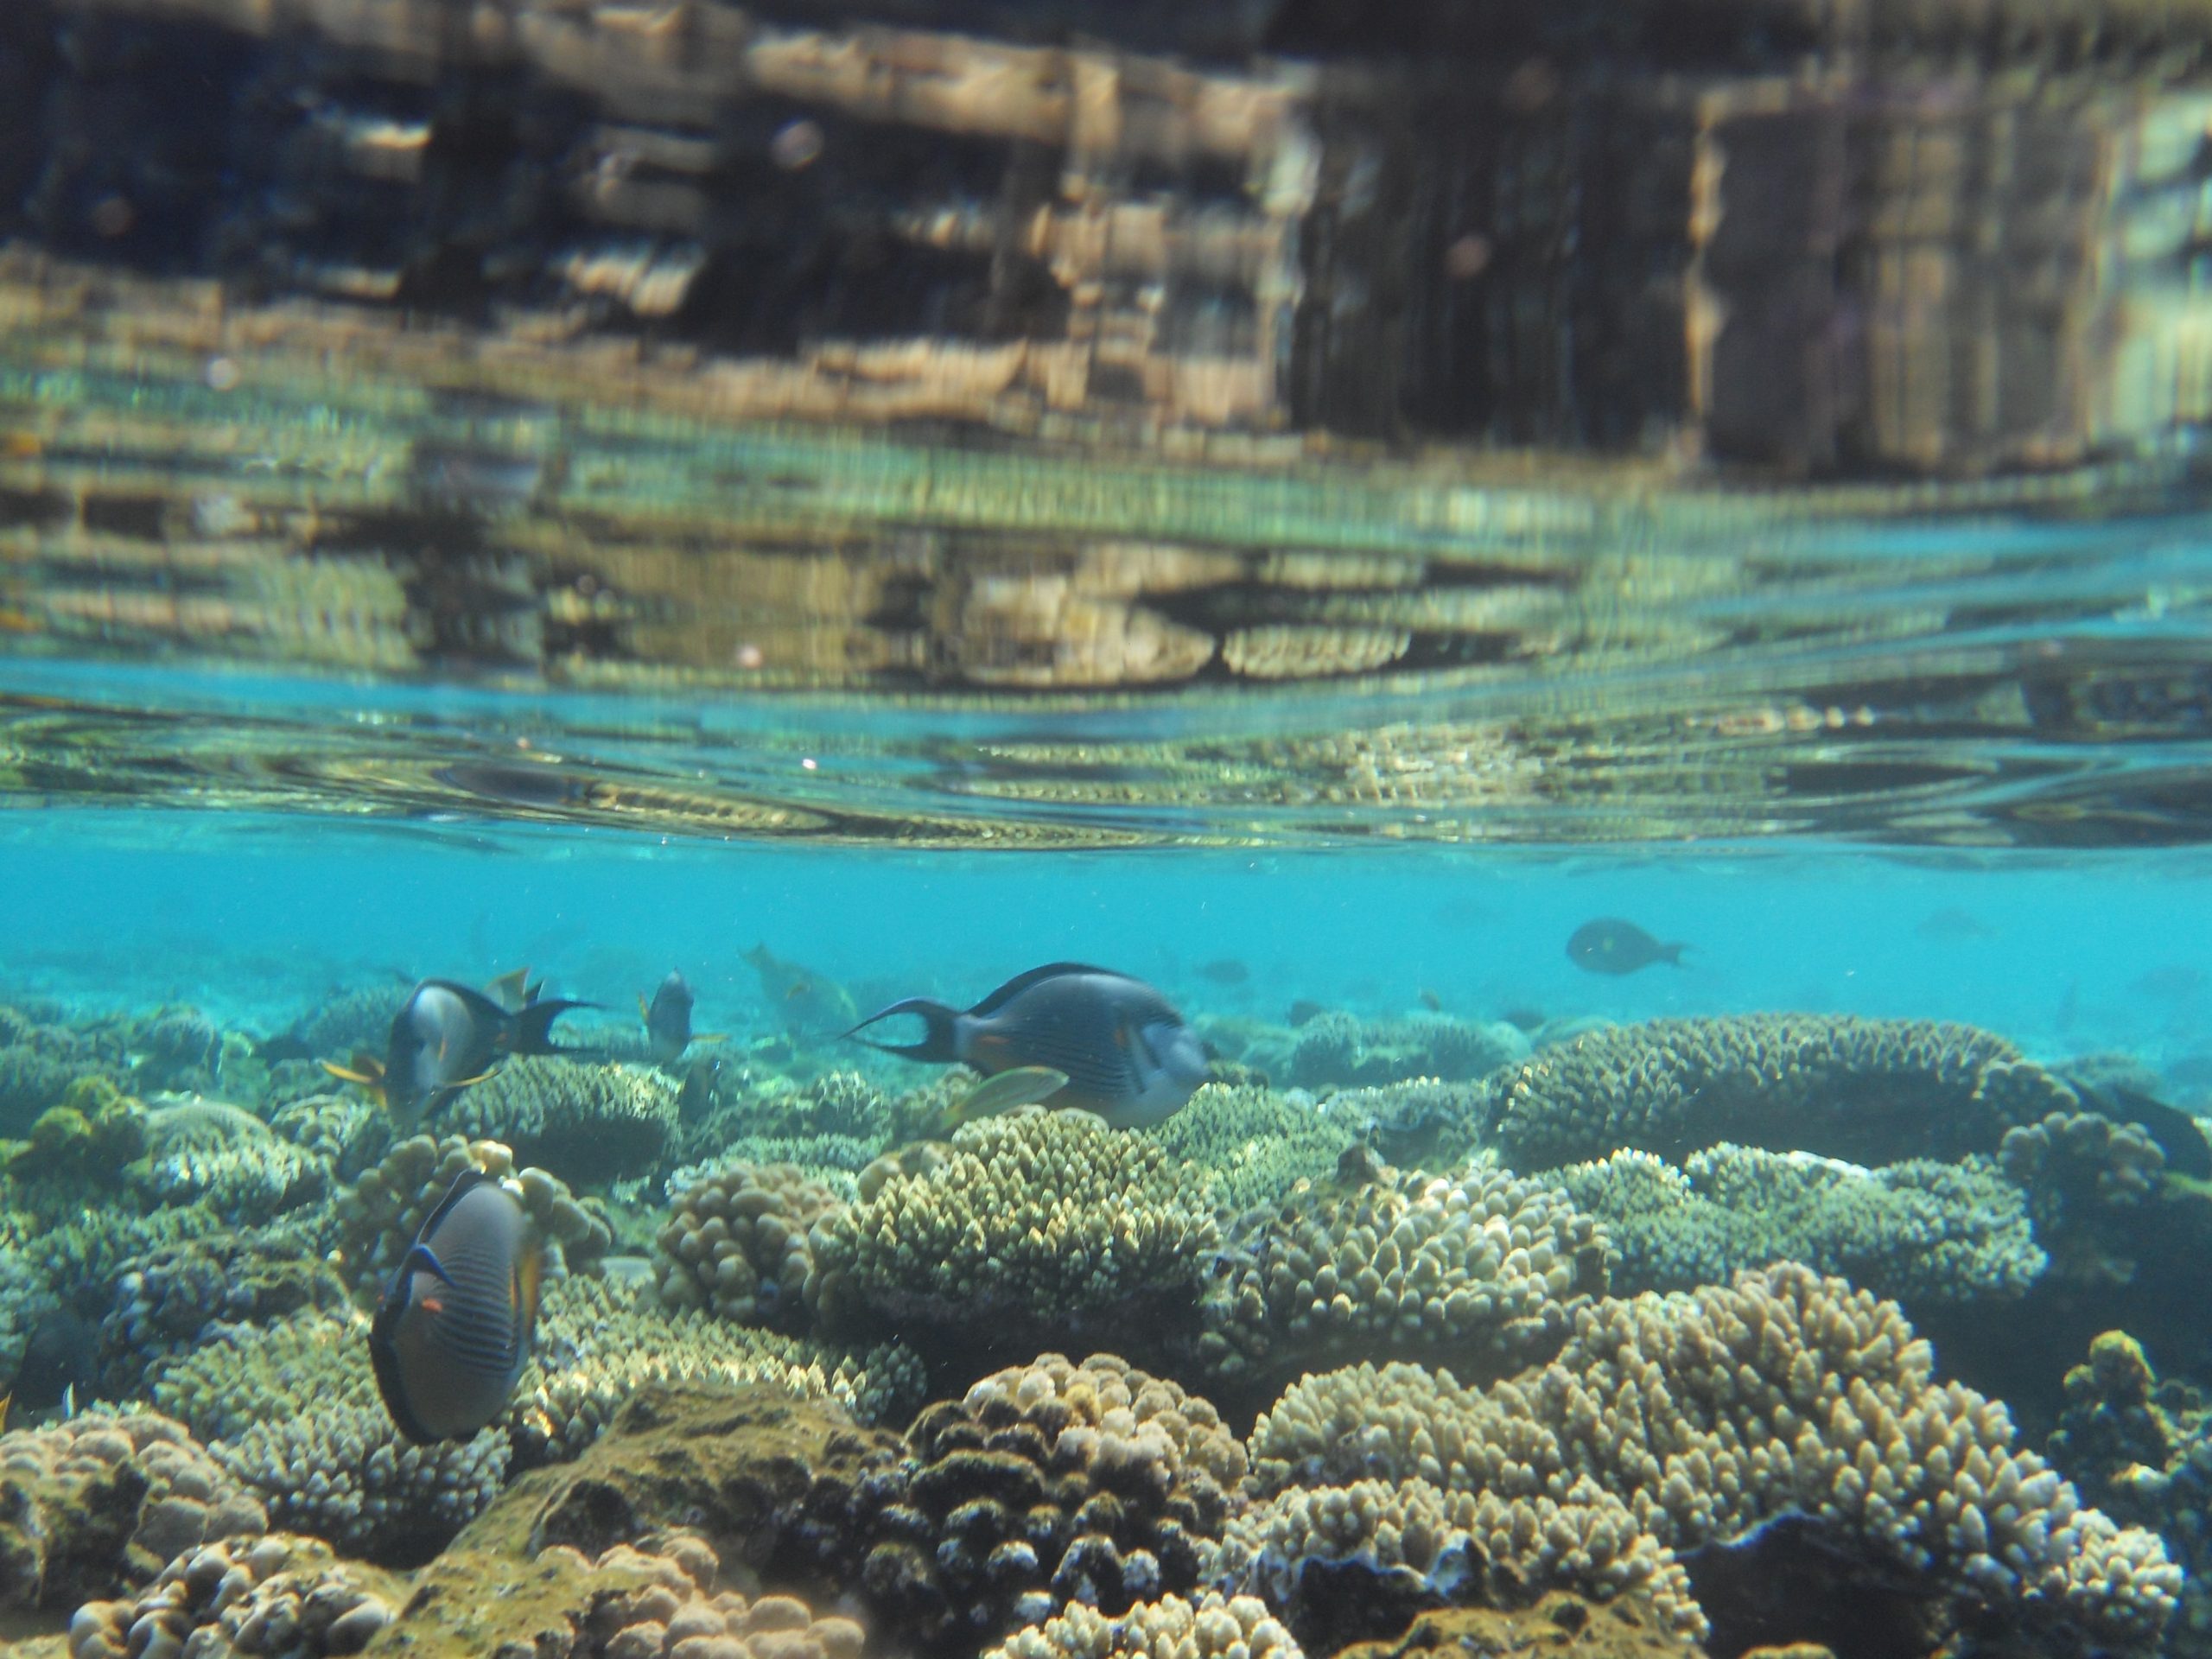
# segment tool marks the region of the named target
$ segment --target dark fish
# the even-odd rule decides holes
[[[1306,999],[1293,1001],[1287,1010],[1287,1021],[1293,1027],[1301,1027],[1328,1011],[1325,1005]]]
[[[1424,988],[1418,992],[1418,999],[1424,1007],[1432,1013],[1441,1013],[1444,1003],[1440,995],[1433,989]]]
[[[1599,918],[1577,928],[1567,941],[1567,952],[1571,960],[1588,972],[1624,976],[1661,961],[1681,967],[1681,954],[1688,945],[1681,942],[1662,943],[1633,924],[1618,918]]]
[[[2204,987],[2205,975],[2196,968],[2178,963],[2164,965],[2148,971],[2133,981],[2129,988],[2139,995],[2180,1001],[2193,997]]]
[[[891,1004],[851,1027],[848,1038],[893,1014],[918,1014],[928,1027],[922,1041],[901,1046],[858,1039],[889,1053],[935,1063],[965,1062],[989,1077],[1021,1067],[1046,1066],[1066,1073],[1070,1081],[1046,1103],[1094,1111],[1116,1128],[1136,1128],[1160,1122],[1179,1109],[1208,1075],[1199,1039],[1160,993],[1147,983],[1109,970],[1077,963],[1053,963],[1018,976],[964,1013],[929,999],[910,998]]]
[[[2137,1090],[2118,1084],[2093,1084],[2072,1077],[2066,1079],[2086,1109],[2113,1121],[2135,1123],[2144,1128],[2164,1155],[2169,1170],[2200,1180],[2212,1180],[2212,1141],[2209,1141],[2199,1121],[2190,1114]]]
[[[551,1043],[549,1032],[555,1019],[569,1009],[599,1005],[563,999],[533,1001],[512,1013],[483,993],[457,982],[434,979],[419,982],[392,1020],[385,1059],[356,1053],[350,1069],[323,1063],[331,1074],[362,1084],[380,1096],[399,1124],[409,1128],[468,1085],[488,1076],[506,1056],[524,1054],[559,1054],[574,1052]]]
[[[1250,970],[1244,962],[1234,958],[1221,958],[1205,963],[1195,970],[1198,975],[1212,982],[1226,986],[1243,984],[1250,979]]]
[[[1504,1010],[1502,1016],[1506,1022],[1525,1033],[1533,1033],[1541,1028],[1548,1022],[1548,1016],[1541,1009],[1527,1006],[1516,1006]]]
[[[27,1343],[11,1392],[16,1408],[35,1412],[61,1405],[72,1393],[90,1393],[99,1377],[99,1331],[98,1325],[67,1306],[50,1310],[35,1326]]]
[[[407,1440],[416,1444],[469,1438],[492,1421],[505,1407],[526,1363],[538,1308],[543,1241],[518,1199],[481,1171],[465,1170],[423,1225],[377,1310],[368,1339],[378,1391],[394,1423]]]
[[[642,996],[639,1005],[646,1028],[650,1054],[656,1064],[669,1065],[679,1059],[692,1040],[691,1017],[695,998],[680,972],[672,969],[658,986],[649,1005]]]

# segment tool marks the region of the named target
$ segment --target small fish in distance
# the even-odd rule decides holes
[[[1680,968],[1681,952],[1689,947],[1683,942],[1662,942],[1634,924],[1618,918],[1598,918],[1576,929],[1567,943],[1567,955],[1585,971],[1611,976],[1625,976],[1662,961]]]

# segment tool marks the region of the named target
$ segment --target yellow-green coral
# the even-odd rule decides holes
[[[981,1325],[1013,1318],[1057,1323],[1159,1293],[1190,1294],[1217,1234],[1203,1192],[1156,1144],[1114,1130],[1086,1112],[1027,1110],[961,1127],[935,1166],[886,1179],[857,1205],[830,1212],[814,1228],[818,1310],[827,1330],[906,1317]]]
[[[1514,1177],[1485,1160],[1450,1178],[1376,1169],[1295,1195],[1274,1213],[1255,1212],[1230,1237],[1205,1295],[1200,1357],[1216,1375],[1234,1376],[1255,1368],[1297,1368],[1357,1355],[1452,1355],[1494,1365],[1519,1364],[1563,1338],[1573,1301],[1606,1288],[1607,1243],[1598,1223],[1552,1188]]]
[[[798,1398],[834,1402],[863,1424],[903,1415],[920,1399],[925,1382],[918,1362],[890,1344],[853,1354],[793,1338],[740,1327],[702,1313],[663,1312],[596,1281],[571,1279],[547,1287],[533,1361],[502,1421],[513,1440],[516,1460],[524,1465],[575,1456],[601,1432],[623,1402],[648,1384],[676,1380],[772,1387]]]
[[[445,1109],[440,1122],[473,1141],[493,1140],[511,1147],[518,1161],[542,1166],[570,1182],[595,1184],[650,1172],[671,1160],[678,1141],[677,1088],[652,1066],[588,1063],[548,1057],[527,1057],[511,1060],[493,1077],[463,1091]]]
[[[1508,1500],[1557,1495],[1586,1480],[1625,1503],[1637,1527],[1671,1551],[1738,1538],[1777,1514],[1802,1513],[1869,1562],[1923,1572],[1963,1605],[2004,1604],[2027,1616],[2082,1623],[2126,1645],[2146,1642],[2171,1614],[2182,1578],[2153,1537],[2080,1506],[2072,1489],[2031,1452],[2018,1449],[2005,1408],[1959,1384],[1935,1382],[1932,1356],[1894,1304],[1788,1265],[1694,1294],[1603,1300],[1579,1314],[1575,1336],[1553,1363],[1480,1393],[1416,1366],[1361,1366],[1294,1384],[1256,1427],[1249,1446],[1258,1486],[1310,1509],[1312,1487],[1413,1480],[1446,1492],[1495,1494]],[[1279,1573],[1285,1563],[1260,1548],[1246,1573]]]
[[[1922,1021],[1784,1014],[1667,1020],[1586,1033],[1493,1079],[1491,1131],[1513,1167],[1534,1169],[1602,1157],[1624,1147],[1675,1158],[1720,1141],[1808,1151],[1873,1164],[1993,1150],[2008,1125],[2041,1116],[2056,1085],[2003,1039],[1970,1027]]]
[[[986,1655],[985,1659],[1303,1659],[1303,1653],[1289,1632],[1256,1597],[1227,1597],[1210,1593],[1196,1603],[1172,1595],[1135,1605],[1116,1617],[1078,1604],[1044,1624],[1026,1628]]]
[[[1256,1206],[1278,1204],[1304,1183],[1310,1184],[1332,1175],[1342,1153],[1359,1137],[1357,1122],[1332,1108],[1318,1106],[1307,1096],[1280,1093],[1260,1086],[1210,1084],[1200,1088],[1184,1109],[1157,1127],[1141,1132],[1174,1160],[1190,1162],[1205,1185],[1208,1198],[1220,1215],[1232,1217]]]
[[[1980,1158],[1954,1165],[1914,1160],[1874,1170],[1802,1154],[1777,1153],[1722,1144],[1692,1154],[1681,1170],[1647,1153],[1630,1151],[1552,1172],[1548,1178],[1605,1224],[1620,1258],[1614,1279],[1621,1290],[1681,1289],[1727,1281],[1739,1270],[1789,1259],[1909,1302],[1947,1304],[2024,1294],[2047,1265],[2030,1226],[2024,1194]]]

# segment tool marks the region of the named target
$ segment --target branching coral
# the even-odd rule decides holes
[[[1191,1163],[1217,1214],[1227,1219],[1259,1206],[1273,1207],[1292,1195],[1302,1182],[1310,1185],[1332,1175],[1343,1154],[1360,1135],[1356,1119],[1300,1094],[1285,1094],[1254,1085],[1209,1084],[1199,1089],[1182,1110],[1144,1134],[1175,1160]]]

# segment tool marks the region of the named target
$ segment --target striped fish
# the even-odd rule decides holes
[[[543,1240],[518,1199],[479,1169],[464,1171],[425,1223],[379,1305],[368,1337],[373,1371],[385,1407],[404,1439],[418,1444],[469,1438],[493,1420],[509,1400],[527,1362],[538,1307],[543,1255]]]

